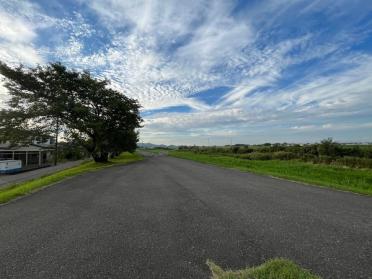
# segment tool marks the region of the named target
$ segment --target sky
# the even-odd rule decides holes
[[[221,145],[233,143],[298,142],[314,142],[330,137],[341,142],[372,142],[372,0],[315,0],[311,1],[291,0],[204,0],[146,0],[59,0],[0,0],[0,60],[13,65],[23,64],[29,66],[59,61],[76,70],[90,70],[96,77],[110,79],[112,87],[140,101],[144,127],[140,131],[140,141],[160,144]],[[4,103],[7,97],[6,89],[0,85],[0,102]]]

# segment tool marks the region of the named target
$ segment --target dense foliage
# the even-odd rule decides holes
[[[137,101],[129,98],[119,92],[108,87],[108,81],[95,79],[87,72],[78,72],[70,70],[58,63],[27,69],[21,66],[14,69],[0,62],[0,72],[6,79],[6,87],[11,95],[8,104],[8,108],[1,111],[0,130],[0,140],[17,141],[31,139],[37,136],[55,134],[57,139],[59,134],[68,140],[72,140],[85,148],[97,162],[107,162],[109,154],[114,155],[124,151],[135,151],[138,135],[136,131],[142,120],[139,114],[140,106]]]
[[[345,166],[356,168],[372,168],[372,145],[348,145],[335,142],[330,138],[324,140],[319,143],[311,144],[282,144],[278,143],[274,144],[252,145],[239,145],[218,147],[216,146],[209,147],[201,146],[182,146],[178,149],[192,151],[196,153],[211,154],[227,155],[250,160],[290,160],[294,159],[308,162],[329,164]]]
[[[71,161],[80,160],[86,158],[88,158],[90,154],[87,150],[75,142],[71,141],[72,142],[62,142],[59,144],[58,153],[58,160],[61,161]]]

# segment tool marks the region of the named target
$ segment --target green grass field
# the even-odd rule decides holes
[[[128,153],[122,153],[122,154],[106,163],[98,163],[91,161],[85,162],[78,166],[67,169],[48,175],[36,179],[13,185],[0,189],[0,204],[5,203],[13,199],[27,194],[49,185],[63,180],[70,177],[75,176],[80,174],[105,168],[117,165],[125,164],[137,161],[142,159],[142,157],[134,152],[134,154]]]
[[[225,271],[211,261],[206,261],[212,273],[212,278],[215,279],[320,279],[320,277],[312,274],[308,271],[298,266],[292,262],[288,260],[282,259],[273,259],[257,267],[253,267],[240,270],[234,271],[229,270]]]
[[[372,195],[372,172],[369,170],[345,168],[344,167],[307,163],[293,160],[284,161],[280,160],[268,160],[266,161],[241,159],[229,156],[218,155],[200,154],[187,151],[170,151],[169,155],[176,157],[224,167],[238,169],[242,171],[246,171],[288,179],[307,183],[322,186],[368,195]]]

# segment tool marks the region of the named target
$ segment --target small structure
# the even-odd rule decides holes
[[[25,170],[38,168],[45,167],[51,165],[54,150],[48,146],[39,145],[35,144],[31,144],[26,146],[13,146],[8,143],[0,144],[0,161],[11,160],[17,160],[21,161],[22,167],[22,171]]]
[[[20,160],[2,160],[4,161],[0,161],[0,174],[4,174],[15,173],[20,172],[22,169],[22,161]]]

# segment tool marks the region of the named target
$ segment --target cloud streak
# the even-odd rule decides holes
[[[138,100],[143,106],[145,126],[141,131],[142,140],[175,143],[196,143],[209,135],[216,137],[220,143],[228,143],[231,135],[241,142],[250,142],[249,134],[261,134],[262,141],[279,140],[305,130],[298,127],[321,127],[332,136],[332,128],[347,120],[361,129],[354,137],[365,138],[372,135],[361,122],[371,123],[372,115],[367,109],[372,103],[372,84],[370,75],[372,62],[372,54],[368,47],[371,40],[372,20],[371,16],[372,6],[368,1],[340,1],[336,3],[328,1],[267,1],[247,3],[236,1],[161,1],[81,0],[74,6],[65,6],[63,13],[57,15],[37,3],[0,0],[0,59],[12,63],[20,62],[31,65],[51,61],[61,61],[78,70],[87,69],[100,77],[110,79],[113,87]],[[214,102],[206,103],[202,95],[218,87],[230,88],[229,92],[215,96]],[[170,109],[184,106],[190,107],[189,111],[176,111]],[[155,113],[146,114],[147,110]]]

